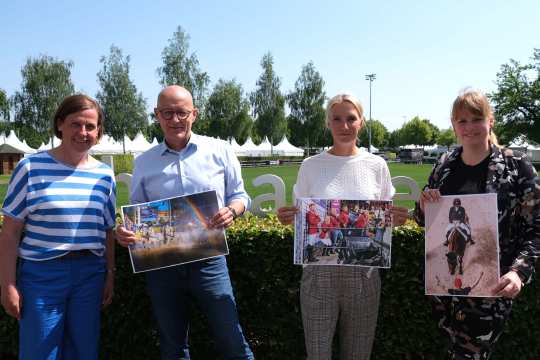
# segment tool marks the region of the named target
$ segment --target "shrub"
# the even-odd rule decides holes
[[[133,162],[134,158],[132,154],[113,154],[114,171],[115,175],[122,173],[127,173],[132,174],[133,166]],[[102,161],[103,157],[108,155],[94,155],[92,156],[101,161]]]
[[[395,161],[396,157],[397,157],[395,152],[386,152],[385,154],[388,160],[393,161]]]
[[[303,336],[299,304],[299,284],[302,267],[292,265],[292,228],[279,225],[275,217],[260,218],[248,216],[238,220],[227,232],[230,254],[227,259],[234,288],[241,322],[245,333],[257,359],[305,359]],[[381,271],[383,282],[377,330],[372,360],[441,359],[442,344],[435,325],[430,316],[430,309],[424,293],[423,272],[424,252],[423,229],[410,222],[393,231],[392,270]],[[116,292],[113,304],[103,312],[101,340],[101,359],[159,359],[159,341],[155,323],[152,317],[150,302],[145,292],[144,275],[131,273],[129,257],[125,249],[117,248],[117,259]],[[515,303],[512,319],[499,344],[494,359],[537,359],[540,352],[540,330],[536,326],[536,319],[540,318],[540,283],[536,282],[525,288],[523,293]],[[193,314],[190,335],[192,357],[196,359],[218,359],[219,355],[215,351],[209,336],[205,318],[196,310]],[[2,313],[0,317],[0,359],[8,359],[17,353],[17,322]]]

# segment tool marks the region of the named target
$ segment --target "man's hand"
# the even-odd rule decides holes
[[[234,219],[234,215],[229,207],[223,207],[215,214],[211,220],[210,224],[209,224],[211,228],[226,228],[232,225]]]
[[[134,243],[136,241],[136,237],[134,232],[126,230],[123,226],[117,226],[116,229],[116,238],[119,244],[124,247],[128,247],[129,245]]]

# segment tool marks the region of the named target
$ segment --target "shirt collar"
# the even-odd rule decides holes
[[[165,141],[165,140],[159,145],[160,147],[160,153],[162,156],[168,153],[174,154],[177,155],[181,153],[183,151],[189,148],[193,147],[196,149],[200,143],[201,139],[200,136],[192,132],[191,133],[190,138],[187,143],[185,147],[181,150],[180,151],[176,150],[170,148]]]

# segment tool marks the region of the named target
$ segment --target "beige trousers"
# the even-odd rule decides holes
[[[376,268],[368,275],[368,269],[354,266],[306,266],[303,270],[300,292],[301,307],[306,347],[309,360],[332,360],[332,343],[336,327],[339,326],[340,360],[366,360],[370,357],[376,326],[380,294],[380,277]]]

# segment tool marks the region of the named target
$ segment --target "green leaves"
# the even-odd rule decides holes
[[[537,100],[540,99],[540,49],[535,49],[530,64],[520,64],[518,61],[511,59],[508,64],[502,64],[496,80],[497,90],[489,96],[494,105],[495,115],[497,121],[496,128],[496,133],[500,137],[501,143],[509,143],[516,137],[520,135],[526,135],[529,140],[540,143],[540,102]]]
[[[70,61],[62,61],[52,57],[43,55],[36,58],[28,58],[26,63],[21,71],[22,79],[21,90],[16,92],[12,98],[12,104],[15,116],[14,121],[19,122],[36,130],[39,134],[40,142],[48,142],[48,138],[52,135],[51,128],[51,124],[54,115],[60,103],[65,97],[74,93],[74,87],[71,80],[71,70],[74,64]]]
[[[130,78],[129,69],[130,56],[124,56],[121,49],[112,44],[108,58],[104,56],[99,60],[103,67],[97,74],[100,89],[96,96],[102,107],[105,115],[104,130],[108,134],[117,140],[124,141],[124,134],[133,138],[139,130],[144,129],[148,126],[148,117],[146,111],[146,102],[141,93],[137,93],[136,87]]]

